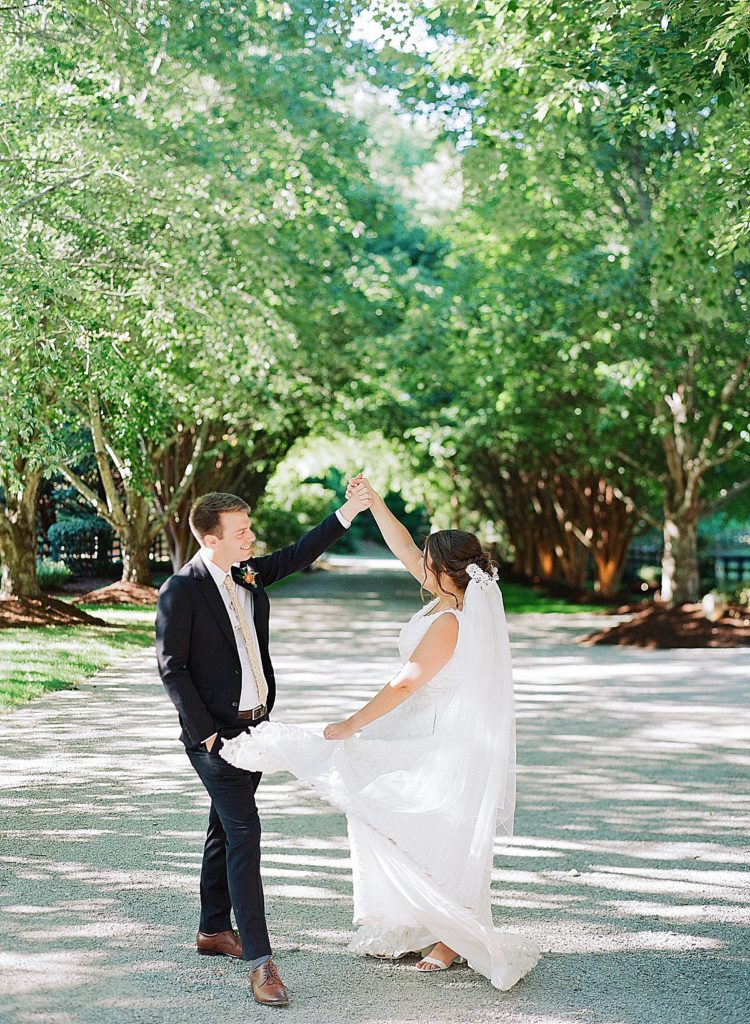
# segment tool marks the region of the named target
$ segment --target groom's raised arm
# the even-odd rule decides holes
[[[176,708],[185,729],[196,746],[215,733],[216,726],[195,686],[188,666],[192,612],[186,581],[174,575],[162,587],[158,596],[156,623],[156,653],[160,675],[169,696]]]
[[[295,543],[265,556],[255,557],[250,560],[253,569],[258,572],[264,586],[268,586],[311,565],[319,556],[345,534],[348,528],[339,516],[346,520],[345,512],[330,514],[322,523],[307,533]]]

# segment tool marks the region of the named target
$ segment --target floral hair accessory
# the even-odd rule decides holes
[[[242,579],[245,584],[252,587],[256,587],[257,572],[250,567],[246,567],[241,572]]]
[[[491,573],[484,571],[475,563],[471,563],[466,567],[466,571],[470,578],[484,591],[493,583],[497,582],[499,576],[497,568],[493,565]]]

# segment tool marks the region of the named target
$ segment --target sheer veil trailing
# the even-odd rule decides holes
[[[494,581],[480,582],[472,580],[466,590],[457,651],[459,684],[440,728],[451,749],[452,756],[442,758],[446,800],[445,812],[453,818],[466,839],[465,876],[479,880],[485,873],[480,862],[497,831],[512,836],[515,804],[516,762],[513,684],[510,646],[501,593]]]

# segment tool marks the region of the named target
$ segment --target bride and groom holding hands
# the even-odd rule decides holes
[[[355,933],[348,947],[353,953],[391,959],[419,952],[416,969],[426,975],[464,961],[500,989],[509,989],[535,965],[540,953],[528,938],[493,927],[490,894],[494,836],[512,834],[515,793],[515,729],[510,649],[497,572],[475,536],[455,529],[432,533],[421,550],[362,475],[350,480],[344,505],[290,547],[256,558],[249,505],[234,495],[213,492],[197,499],[190,512],[190,526],[200,545],[197,555],[161,587],[157,611],[156,645],[160,676],[179,714],[186,754],[211,799],[200,879],[200,918],[196,941],[199,954],[231,956],[248,962],[252,995],[259,1004],[286,1006],[290,997],[275,965],[266,922],[260,868],[262,832],[254,796],[263,771],[289,771],[346,814],[352,859]],[[345,720],[327,725],[323,735],[269,720],[277,689],[269,651],[269,586],[309,565],[346,532],[354,518],[369,508],[388,547],[434,600],[417,610],[399,633],[401,668],[370,701]]]

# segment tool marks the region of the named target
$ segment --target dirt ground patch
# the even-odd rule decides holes
[[[67,603],[46,595],[39,598],[12,597],[0,600],[0,628],[19,628],[46,626],[94,625],[108,625],[105,621]]]
[[[73,604],[79,605],[84,604],[119,604],[156,605],[158,592],[154,587],[130,582],[118,581],[82,595],[74,599]]]
[[[716,623],[706,619],[701,604],[685,604],[672,609],[656,604],[652,604],[638,612],[630,619],[611,628],[588,635],[581,643],[591,646],[602,644],[640,647],[650,649],[705,648],[732,648],[740,646],[750,646],[750,609],[737,607],[730,608]],[[633,609],[633,605],[617,609],[617,614],[629,614]]]

